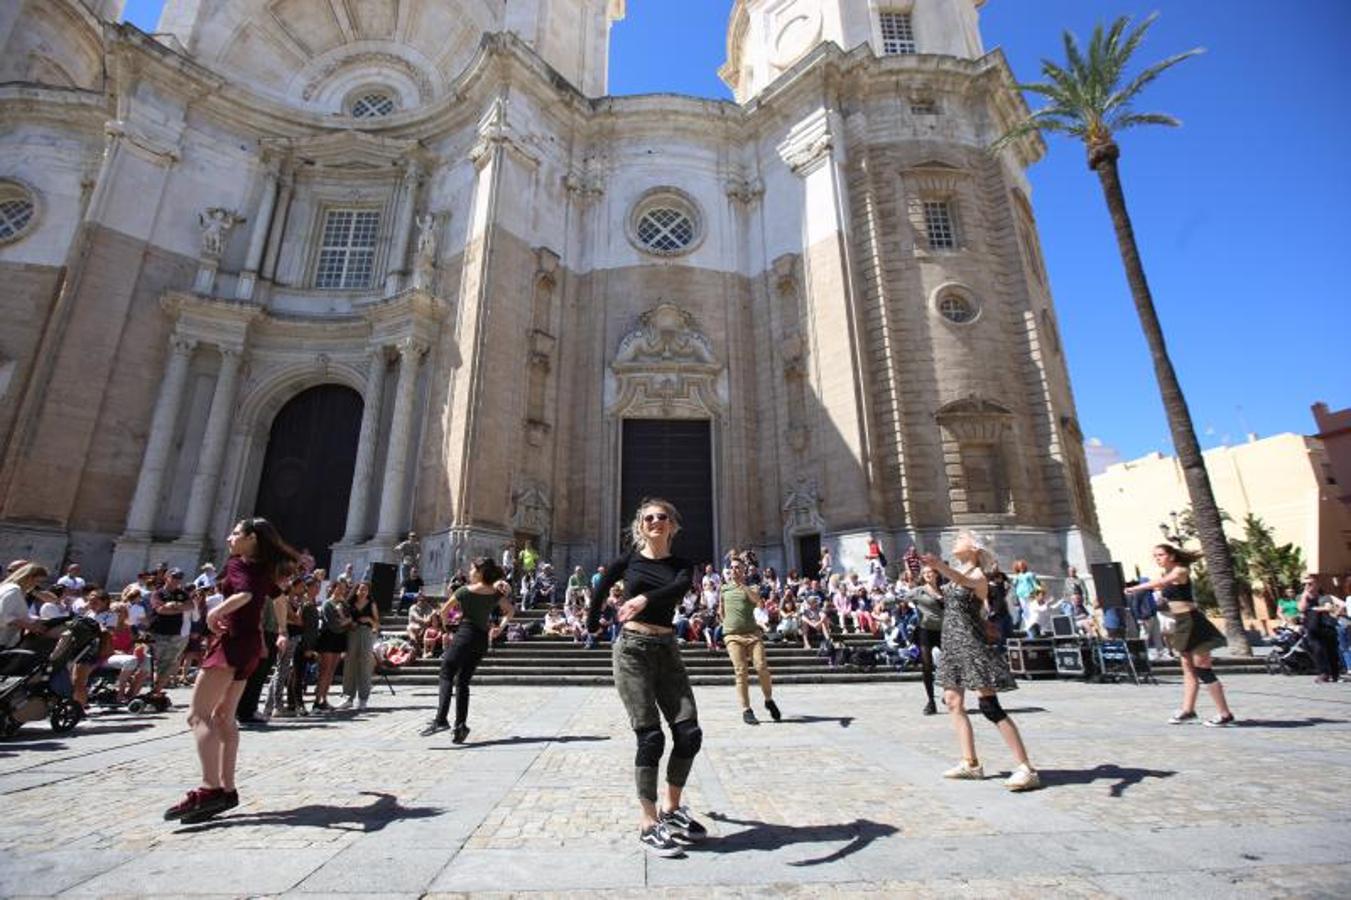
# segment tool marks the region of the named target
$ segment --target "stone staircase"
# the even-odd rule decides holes
[[[473,680],[477,685],[555,686],[591,686],[612,684],[610,644],[604,642],[590,651],[568,638],[535,636],[524,642],[497,644],[488,651]],[[912,681],[921,678],[917,670],[899,672],[883,665],[868,673],[845,667],[832,667],[813,650],[803,650],[800,642],[766,643],[766,656],[776,684],[809,684]],[[684,646],[681,651],[693,685],[700,686],[731,686],[734,682],[732,667],[724,650],[710,651],[701,643]],[[393,686],[433,686],[438,683],[439,657],[418,659],[388,674]],[[1265,672],[1264,661],[1259,657],[1249,660],[1216,658],[1216,669],[1232,673],[1238,671]],[[405,636],[407,616],[389,616],[382,619],[382,633],[389,636]],[[876,644],[876,638],[848,634],[842,640],[849,647],[867,647]],[[1181,674],[1177,663],[1162,662],[1154,664],[1155,675],[1165,676]],[[544,610],[517,612],[516,620],[529,622],[543,619]]]

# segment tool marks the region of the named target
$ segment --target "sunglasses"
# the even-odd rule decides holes
[[[654,514],[647,514],[642,517],[642,521],[649,524],[655,522],[665,522],[669,520],[669,515],[665,513],[658,513]]]

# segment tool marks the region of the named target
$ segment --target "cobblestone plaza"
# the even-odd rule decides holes
[[[161,716],[101,715],[61,739],[34,725],[0,749],[0,896],[420,896],[562,894],[686,896],[1345,897],[1351,889],[1343,832],[1351,742],[1351,690],[1246,674],[1226,679],[1241,728],[1165,725],[1180,687],[1027,683],[1007,700],[1047,786],[1037,794],[1009,795],[995,776],[1009,769],[1008,756],[985,721],[974,719],[989,781],[951,784],[938,777],[956,754],[947,718],[922,716],[919,684],[784,687],[777,693],[786,721],[745,727],[730,687],[696,690],[706,737],[686,797],[713,837],[681,860],[649,859],[635,842],[631,732],[611,688],[481,688],[475,692],[469,745],[416,736],[434,701],[421,688],[380,696],[367,714],[279,721],[242,737],[239,808],[203,826],[163,823],[160,812],[196,781],[197,763],[180,708]]]

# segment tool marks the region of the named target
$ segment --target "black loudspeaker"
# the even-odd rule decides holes
[[[371,595],[373,600],[382,613],[387,613],[392,610],[395,593],[398,568],[392,564],[376,562],[371,565],[370,577]]]
[[[1095,563],[1091,565],[1091,572],[1097,595],[1097,603],[1101,608],[1125,606],[1124,588],[1125,584],[1123,572],[1121,564],[1117,562],[1109,563]]]

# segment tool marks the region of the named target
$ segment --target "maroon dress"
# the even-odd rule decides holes
[[[233,668],[235,682],[247,680],[259,663],[267,656],[261,629],[263,606],[276,590],[275,579],[258,563],[235,556],[228,559],[224,572],[218,583],[218,589],[225,598],[241,593],[251,593],[250,601],[224,616],[225,632],[221,634],[211,633],[201,668]]]

